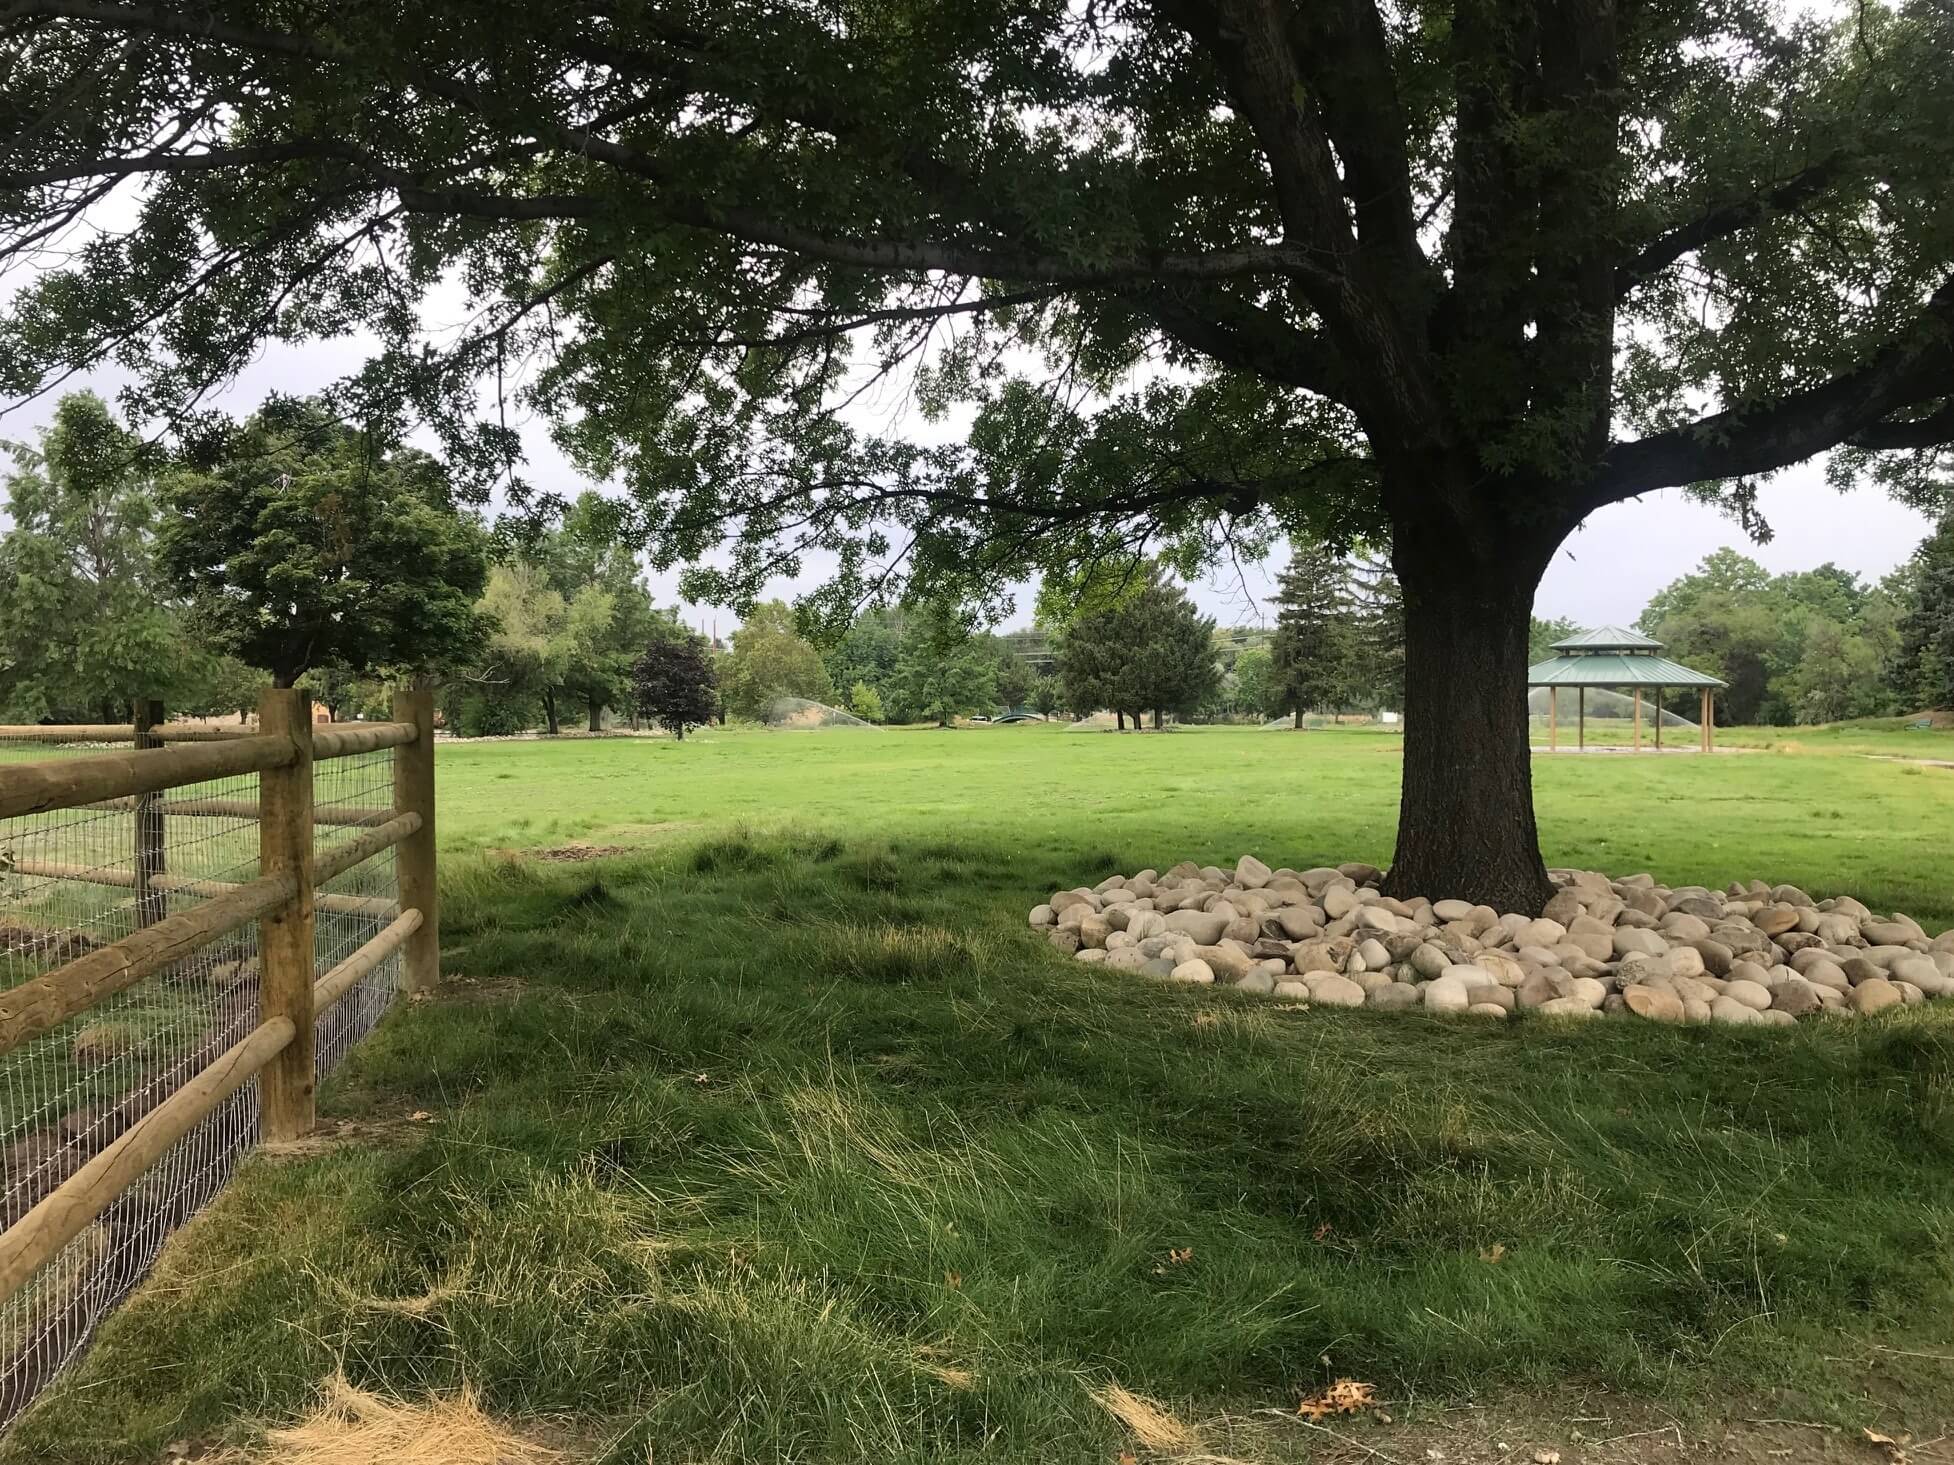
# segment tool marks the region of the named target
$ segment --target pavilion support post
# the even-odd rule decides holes
[[[1577,688],[1577,749],[1581,751],[1585,750],[1585,686]]]
[[[1633,749],[1638,754],[1642,749],[1642,692],[1639,685],[1634,692],[1633,727]]]
[[[1549,693],[1549,752],[1557,752],[1557,719],[1558,691],[1557,687],[1549,685],[1547,689]]]
[[[1712,749],[1712,729],[1713,709],[1711,689],[1705,687],[1701,695],[1701,751],[1708,754]]]
[[[1660,753],[1662,744],[1661,740],[1663,708],[1663,688],[1657,687],[1655,698],[1655,731],[1654,738],[1656,751]]]

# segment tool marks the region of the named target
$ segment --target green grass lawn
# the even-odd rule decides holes
[[[1248,1459],[1298,1459],[1322,1438],[1265,1416],[1342,1375],[1373,1382],[1401,1420],[1454,1404],[1604,1392],[1695,1415],[1717,1410],[1937,1432],[1954,1407],[1954,1022],[1932,1010],[1776,1031],[1517,1021],[1497,1028],[1414,1016],[1296,1010],[1226,991],[1170,989],[1063,960],[1024,926],[1024,911],[1052,888],[1178,860],[1385,861],[1393,847],[1398,741],[1385,732],[1090,734],[1031,727],[938,732],[708,733],[693,739],[446,745],[440,756],[447,993],[397,1010],[339,1072],[324,1101],[344,1133],[307,1154],[255,1161],[104,1330],[91,1356],[0,1444],[1,1461],[153,1462],[167,1442],[236,1439],[302,1412],[331,1373],[404,1399],[473,1386],[500,1415],[545,1421],[602,1461],[1109,1461],[1140,1444],[1093,1397],[1114,1381],[1201,1423],[1201,1449]],[[1954,774],[1801,741],[1801,748],[1705,758],[1539,758],[1535,776],[1549,861],[1716,883],[1755,876],[1907,910],[1935,930],[1954,922]],[[626,845],[601,863],[477,853]],[[1924,757],[1954,736],[1915,733]]]

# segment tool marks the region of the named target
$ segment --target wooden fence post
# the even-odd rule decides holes
[[[315,978],[314,928],[312,719],[309,696],[297,690],[273,688],[262,694],[259,711],[261,733],[289,738],[297,753],[290,765],[260,774],[260,874],[292,873],[298,886],[295,899],[264,916],[260,929],[259,976],[260,1022],[289,1018],[295,1033],[290,1043],[263,1070],[260,1081],[262,1137],[268,1141],[293,1140],[314,1128],[315,1075],[313,989]]]
[[[168,914],[167,893],[152,888],[152,879],[166,871],[166,841],[161,792],[148,792],[135,797],[134,862],[137,928],[147,928]],[[134,747],[138,749],[157,749],[165,745],[154,730],[166,720],[163,704],[158,700],[138,699],[133,708]]]
[[[421,911],[422,924],[406,941],[403,956],[404,986],[408,992],[429,992],[440,984],[440,962],[436,841],[436,811],[432,692],[425,690],[399,689],[393,698],[393,721],[414,724],[419,733],[414,742],[394,748],[394,805],[396,813],[415,812],[421,817],[420,829],[397,846],[396,862],[399,906],[403,912],[409,908]]]

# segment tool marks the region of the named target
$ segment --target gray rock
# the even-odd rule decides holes
[[[1050,931],[1047,936],[1051,944],[1063,953],[1070,955],[1075,953],[1081,948],[1079,934],[1076,928],[1062,928]]]
[[[1579,997],[1558,997],[1537,1007],[1535,1011],[1545,1017],[1568,1018],[1592,1018],[1600,1015],[1598,1008],[1590,1005]]]
[[[1242,977],[1235,985],[1238,991],[1259,995],[1268,995],[1274,992],[1276,985],[1274,977],[1265,970],[1254,970]]]
[[[1273,988],[1273,994],[1276,998],[1291,1001],[1308,1001],[1309,991],[1307,984],[1294,979],[1276,982]]]
[[[1772,1009],[1790,1014],[1794,1018],[1806,1016],[1821,1009],[1823,1004],[1814,985],[1801,977],[1794,977],[1776,985],[1772,990]]]
[[[1662,937],[1651,931],[1628,928],[1616,930],[1613,939],[1613,952],[1618,957],[1625,957],[1637,953],[1658,957],[1666,952],[1667,944]]]
[[[1863,1015],[1874,1013],[1900,1005],[1903,1001],[1903,995],[1892,982],[1883,977],[1873,977],[1860,982],[1851,991],[1850,1001],[1853,1010]]]
[[[1245,889],[1259,889],[1269,884],[1273,874],[1271,868],[1251,855],[1242,855],[1238,862],[1233,875],[1235,883]]]
[[[1349,1008],[1365,1005],[1366,992],[1358,983],[1340,975],[1325,973],[1311,978],[1308,984],[1311,1000],[1318,1005]]]
[[[1232,916],[1183,909],[1165,916],[1165,929],[1186,934],[1199,945],[1213,945],[1221,939]]]
[[[1725,995],[1717,998],[1709,1006],[1709,1016],[1714,1021],[1736,1025],[1755,1024],[1758,1020],[1758,1010]]]
[[[1632,984],[1623,987],[1621,995],[1625,1007],[1636,1015],[1651,1021],[1679,1023],[1684,1020],[1684,1005],[1682,999],[1672,992],[1641,984]]]
[[[1429,943],[1422,943],[1409,954],[1408,962],[1419,976],[1430,979],[1439,976],[1453,963],[1442,947]]]
[[[1422,992],[1423,1004],[1428,1010],[1436,1012],[1463,1011],[1468,1005],[1466,982],[1457,974],[1460,969],[1453,969],[1446,974],[1426,984]]]
[[[1368,994],[1367,1005],[1378,1010],[1404,1010],[1420,1005],[1420,990],[1410,984],[1392,983],[1374,989]]]
[[[1723,997],[1757,1011],[1769,1009],[1772,1001],[1770,990],[1760,982],[1733,978],[1726,984]]]
[[[1033,928],[1049,928],[1055,923],[1056,913],[1049,903],[1036,906],[1029,913],[1029,925]]]

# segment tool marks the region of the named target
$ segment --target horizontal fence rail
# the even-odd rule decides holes
[[[427,692],[399,693],[391,721],[315,725],[303,693],[276,689],[262,699],[256,727],[169,725],[157,703],[138,703],[132,723],[0,728],[0,1161],[0,1428],[84,1345],[98,1320],[142,1276],[165,1235],[212,1195],[253,1140],[294,1139],[315,1125],[315,1082],[381,1016],[396,990],[430,990],[438,981],[432,706]]]

